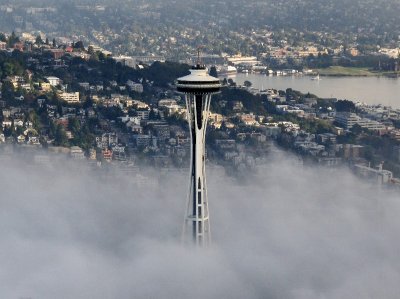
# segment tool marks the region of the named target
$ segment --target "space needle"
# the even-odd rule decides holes
[[[185,240],[192,240],[195,245],[199,247],[207,247],[211,240],[210,230],[209,213],[207,194],[205,168],[205,138],[207,123],[209,116],[211,96],[219,92],[221,87],[219,79],[209,75],[205,66],[200,63],[200,54],[199,57],[196,65],[190,69],[190,75],[185,76],[177,79],[177,91],[185,94],[187,114],[191,138],[191,154],[190,175],[189,192],[183,232],[183,236]]]

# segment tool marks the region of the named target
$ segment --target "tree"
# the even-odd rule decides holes
[[[358,135],[362,133],[363,129],[359,124],[354,124],[350,130],[353,134]]]
[[[218,75],[217,70],[215,66],[212,66],[210,69],[209,75],[214,77],[218,78]]]
[[[14,87],[12,83],[8,81],[5,81],[3,84],[1,89],[2,93],[2,97],[7,101],[13,101],[15,96]]]
[[[88,54],[93,55],[95,52],[93,46],[89,46],[87,52],[88,50]]]
[[[243,81],[245,82],[243,83],[245,87],[249,88],[253,85],[252,84],[250,81],[246,80],[247,81]]]
[[[347,100],[337,100],[339,101],[335,102],[335,107],[336,111],[341,112],[354,112],[356,109],[354,102]]]
[[[82,41],[79,41],[77,42],[73,45],[74,49],[84,50],[84,45]]]
[[[232,80],[234,79],[229,78],[227,82],[228,82],[228,84],[232,86],[233,85],[236,83]]]
[[[8,40],[8,47],[12,47],[15,43],[19,42],[19,38],[16,36],[14,30]]]
[[[57,47],[56,46],[56,41],[54,37],[52,43],[53,48]]]
[[[55,140],[54,142],[56,146],[64,146],[68,145],[68,139],[64,128],[62,125],[58,124],[55,129],[55,137],[54,135]]]
[[[39,35],[36,37],[35,44],[40,45],[42,45],[44,43],[40,35]]]

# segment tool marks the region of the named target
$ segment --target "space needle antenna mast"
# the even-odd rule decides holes
[[[219,79],[209,75],[205,66],[201,64],[200,55],[200,48],[198,48],[197,64],[190,69],[191,74],[177,79],[177,90],[185,95],[187,114],[191,138],[191,153],[190,176],[189,191],[183,233],[183,237],[185,241],[191,240],[197,247],[207,247],[211,241],[209,215],[209,210],[206,185],[205,164],[205,139],[207,123],[209,115],[211,96],[219,92],[221,87]]]

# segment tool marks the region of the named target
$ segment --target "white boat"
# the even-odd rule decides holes
[[[311,78],[311,80],[313,80],[317,81],[321,80],[319,74],[316,76]]]
[[[222,66],[218,72],[221,74],[227,74],[225,75],[232,74],[236,74],[237,72],[237,68],[233,66],[227,65]]]

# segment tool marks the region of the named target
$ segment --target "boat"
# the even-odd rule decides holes
[[[218,71],[219,74],[229,75],[230,74],[236,74],[237,72],[237,68],[233,66],[227,65],[225,65],[221,67]]]
[[[311,78],[311,80],[313,80],[317,81],[321,80],[319,74],[316,76]]]

